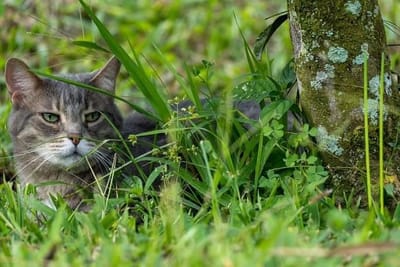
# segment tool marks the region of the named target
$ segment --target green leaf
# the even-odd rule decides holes
[[[350,221],[349,215],[344,211],[342,210],[333,209],[329,210],[326,216],[326,219],[328,227],[332,229],[334,231],[339,231],[343,230],[349,225]]]
[[[397,204],[395,211],[393,214],[393,221],[399,223],[400,221],[400,204]]]
[[[233,89],[233,96],[235,100],[256,100],[254,101],[259,102],[267,98],[275,99],[280,97],[281,90],[282,92],[280,85],[273,79],[269,77],[265,77],[265,78],[248,81],[240,84]]]
[[[311,165],[311,164],[315,164],[318,160],[318,158],[314,156],[309,156],[307,159],[307,163]]]
[[[394,188],[393,184],[386,184],[384,187],[385,191],[389,196],[394,197]]]
[[[110,51],[105,48],[104,48],[93,42],[87,41],[81,41],[77,40],[79,41],[73,41],[72,44],[83,47],[91,49],[99,50],[105,52],[109,53]]]
[[[288,62],[280,73],[280,75],[278,79],[277,79],[283,88],[287,89],[292,87],[295,83],[297,78],[294,69],[294,61],[293,59]]]
[[[157,177],[159,177],[162,172],[163,172],[164,166],[160,166],[154,169],[146,180],[144,188],[144,192],[148,192],[152,184],[153,184]]]
[[[280,119],[285,115],[293,104],[291,101],[287,100],[280,100],[282,101],[277,101],[273,102],[262,109],[260,116],[260,117],[262,121],[262,125],[266,125],[267,123],[273,119],[279,120]]]
[[[262,56],[262,54],[268,42],[274,33],[288,18],[288,14],[287,11],[276,18],[272,24],[268,26],[267,27],[262,33],[260,33],[256,40],[254,47],[254,53],[257,59],[257,60],[261,60]]]
[[[316,137],[318,134],[318,129],[314,127],[309,130],[309,135],[313,137]]]

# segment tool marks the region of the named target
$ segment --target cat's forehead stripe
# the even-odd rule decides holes
[[[82,109],[82,108],[86,108],[86,93],[84,89],[78,88],[74,86],[67,85],[67,86],[62,87],[58,88],[60,92],[60,108],[61,110],[65,110],[70,109],[71,112],[78,111]]]

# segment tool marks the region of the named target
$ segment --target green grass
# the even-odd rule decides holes
[[[365,161],[366,171],[367,189],[368,207],[371,208],[373,199],[372,200],[371,178],[370,158],[369,143],[370,137],[369,139],[369,135],[368,106],[368,67],[367,63],[368,61],[368,57],[365,53],[364,56],[364,63],[363,67],[364,69],[363,73],[364,77],[363,79],[364,81],[363,91],[364,98],[363,96],[364,102],[363,101],[364,113],[364,129],[365,151]]]
[[[296,112],[299,108],[285,96],[294,79],[289,55],[281,56],[270,51],[279,51],[273,43],[261,62],[255,60],[250,43],[265,26],[261,18],[269,16],[264,10],[274,5],[256,1],[252,4],[232,4],[211,0],[204,4],[191,1],[176,1],[164,6],[161,0],[152,5],[147,1],[121,1],[113,5],[104,0],[88,5],[69,4],[55,13],[50,12],[45,2],[36,3],[37,16],[47,19],[44,24],[35,22],[30,35],[22,28],[11,26],[2,58],[21,55],[32,61],[31,65],[47,68],[48,62],[52,70],[82,71],[103,64],[102,60],[93,60],[99,55],[105,59],[114,53],[126,67],[119,82],[118,95],[132,107],[140,110],[140,105],[145,102],[157,111],[153,114],[160,123],[160,131],[170,134],[172,143],[134,160],[150,160],[161,164],[147,177],[124,177],[116,170],[113,178],[122,181],[111,189],[95,196],[92,210],[87,213],[70,210],[62,199],[54,199],[57,210],[50,209],[35,198],[35,187],[13,189],[10,183],[0,184],[0,266],[344,266],[396,266],[398,262],[400,231],[400,208],[389,215],[359,208],[349,195],[345,206],[337,206],[329,188],[323,188],[328,173],[312,150],[316,130],[304,124],[295,132],[287,128],[286,116],[289,111]],[[245,98],[260,100],[266,98],[272,103],[262,108],[260,121],[252,121],[232,108],[232,101]],[[3,125],[0,134],[4,178],[8,177],[10,140]],[[168,103],[175,103],[183,97],[194,103],[186,112],[170,109]],[[1,96],[0,122],[5,126],[9,105],[5,89]],[[62,29],[75,34],[73,40],[55,39],[54,29]],[[153,188],[153,183],[160,180],[165,186],[160,190]],[[278,36],[279,40],[287,41],[279,47],[290,47],[287,37]],[[199,91],[208,101],[199,101]],[[81,20],[77,19],[79,7],[82,13]],[[35,36],[44,42],[32,39],[27,36]],[[241,32],[235,25],[236,15]],[[113,53],[102,52],[99,46]],[[255,22],[256,13],[261,19]],[[128,110],[122,102],[121,109]],[[178,95],[177,101],[171,96]]]

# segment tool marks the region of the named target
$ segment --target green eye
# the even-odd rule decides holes
[[[41,113],[42,118],[47,122],[51,123],[55,123],[59,122],[60,118],[60,116],[56,114],[52,113]]]
[[[87,113],[85,116],[85,122],[88,122],[89,123],[97,121],[99,119],[101,115],[101,113],[97,111],[95,111],[93,112]]]

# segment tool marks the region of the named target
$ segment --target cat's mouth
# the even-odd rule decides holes
[[[61,160],[70,161],[76,161],[80,160],[83,156],[76,148],[73,152],[72,150],[69,154],[62,155]]]
[[[82,165],[84,161],[84,156],[77,151],[74,151],[68,155],[64,155],[60,160],[62,166],[66,167],[69,169],[74,169]]]
[[[80,158],[84,156],[76,150],[75,151],[70,154],[71,155],[65,156],[67,157],[70,158],[68,157],[75,158]]]
[[[58,166],[70,168],[81,168],[86,163],[86,159],[91,159],[89,147],[90,147],[83,139],[82,142],[77,146],[70,144],[70,142],[65,142],[62,147],[51,156],[41,151],[39,154],[47,161],[55,166]],[[65,140],[68,141],[70,140]]]

